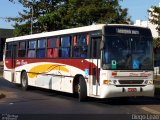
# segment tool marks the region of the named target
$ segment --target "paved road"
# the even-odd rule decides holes
[[[160,118],[160,99],[156,98],[141,97],[139,98],[130,98],[128,102],[126,103],[119,102],[119,100],[118,99],[113,101],[107,100],[92,99],[90,98],[88,102],[78,102],[78,99],[71,94],[62,93],[49,90],[40,89],[36,88],[32,88],[28,91],[22,91],[20,87],[5,80],[1,78],[0,81],[0,92],[4,92],[7,95],[6,98],[0,99],[0,113],[3,115],[7,113],[8,114],[84,114],[92,114],[90,115],[99,114],[106,114],[111,115],[115,114],[122,115],[127,115],[127,114],[131,115],[142,114],[159,114],[159,120]]]

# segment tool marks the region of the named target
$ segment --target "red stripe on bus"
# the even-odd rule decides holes
[[[27,64],[34,63],[43,62],[47,62],[56,63],[63,64],[75,67],[80,69],[84,71],[85,69],[89,69],[89,75],[91,75],[95,74],[96,65],[95,64],[84,59],[16,59],[16,67],[22,66],[23,65],[27,63]],[[5,62],[6,67],[9,69],[13,69],[14,67],[12,63],[13,63],[12,60],[13,59],[6,59]]]

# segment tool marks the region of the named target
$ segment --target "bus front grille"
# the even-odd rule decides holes
[[[145,81],[143,80],[119,80],[119,83],[122,84],[141,84]]]

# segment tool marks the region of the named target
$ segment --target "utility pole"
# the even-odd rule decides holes
[[[33,11],[34,13],[33,8],[33,4],[31,7],[31,15],[32,13],[31,18],[31,35],[33,32]]]
[[[30,33],[31,35],[33,32],[33,16],[34,12],[33,5],[30,6],[32,7],[29,6],[30,9],[31,7],[31,20]],[[25,4],[29,5],[29,1],[27,0],[25,2]]]

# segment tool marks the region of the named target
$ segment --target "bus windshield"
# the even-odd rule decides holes
[[[153,54],[152,47],[152,37],[148,37],[137,35],[139,36],[129,35],[107,35],[106,37],[104,50],[103,52],[102,61],[102,65],[103,69],[108,69],[127,70],[152,70],[153,68],[153,57],[152,52]]]

